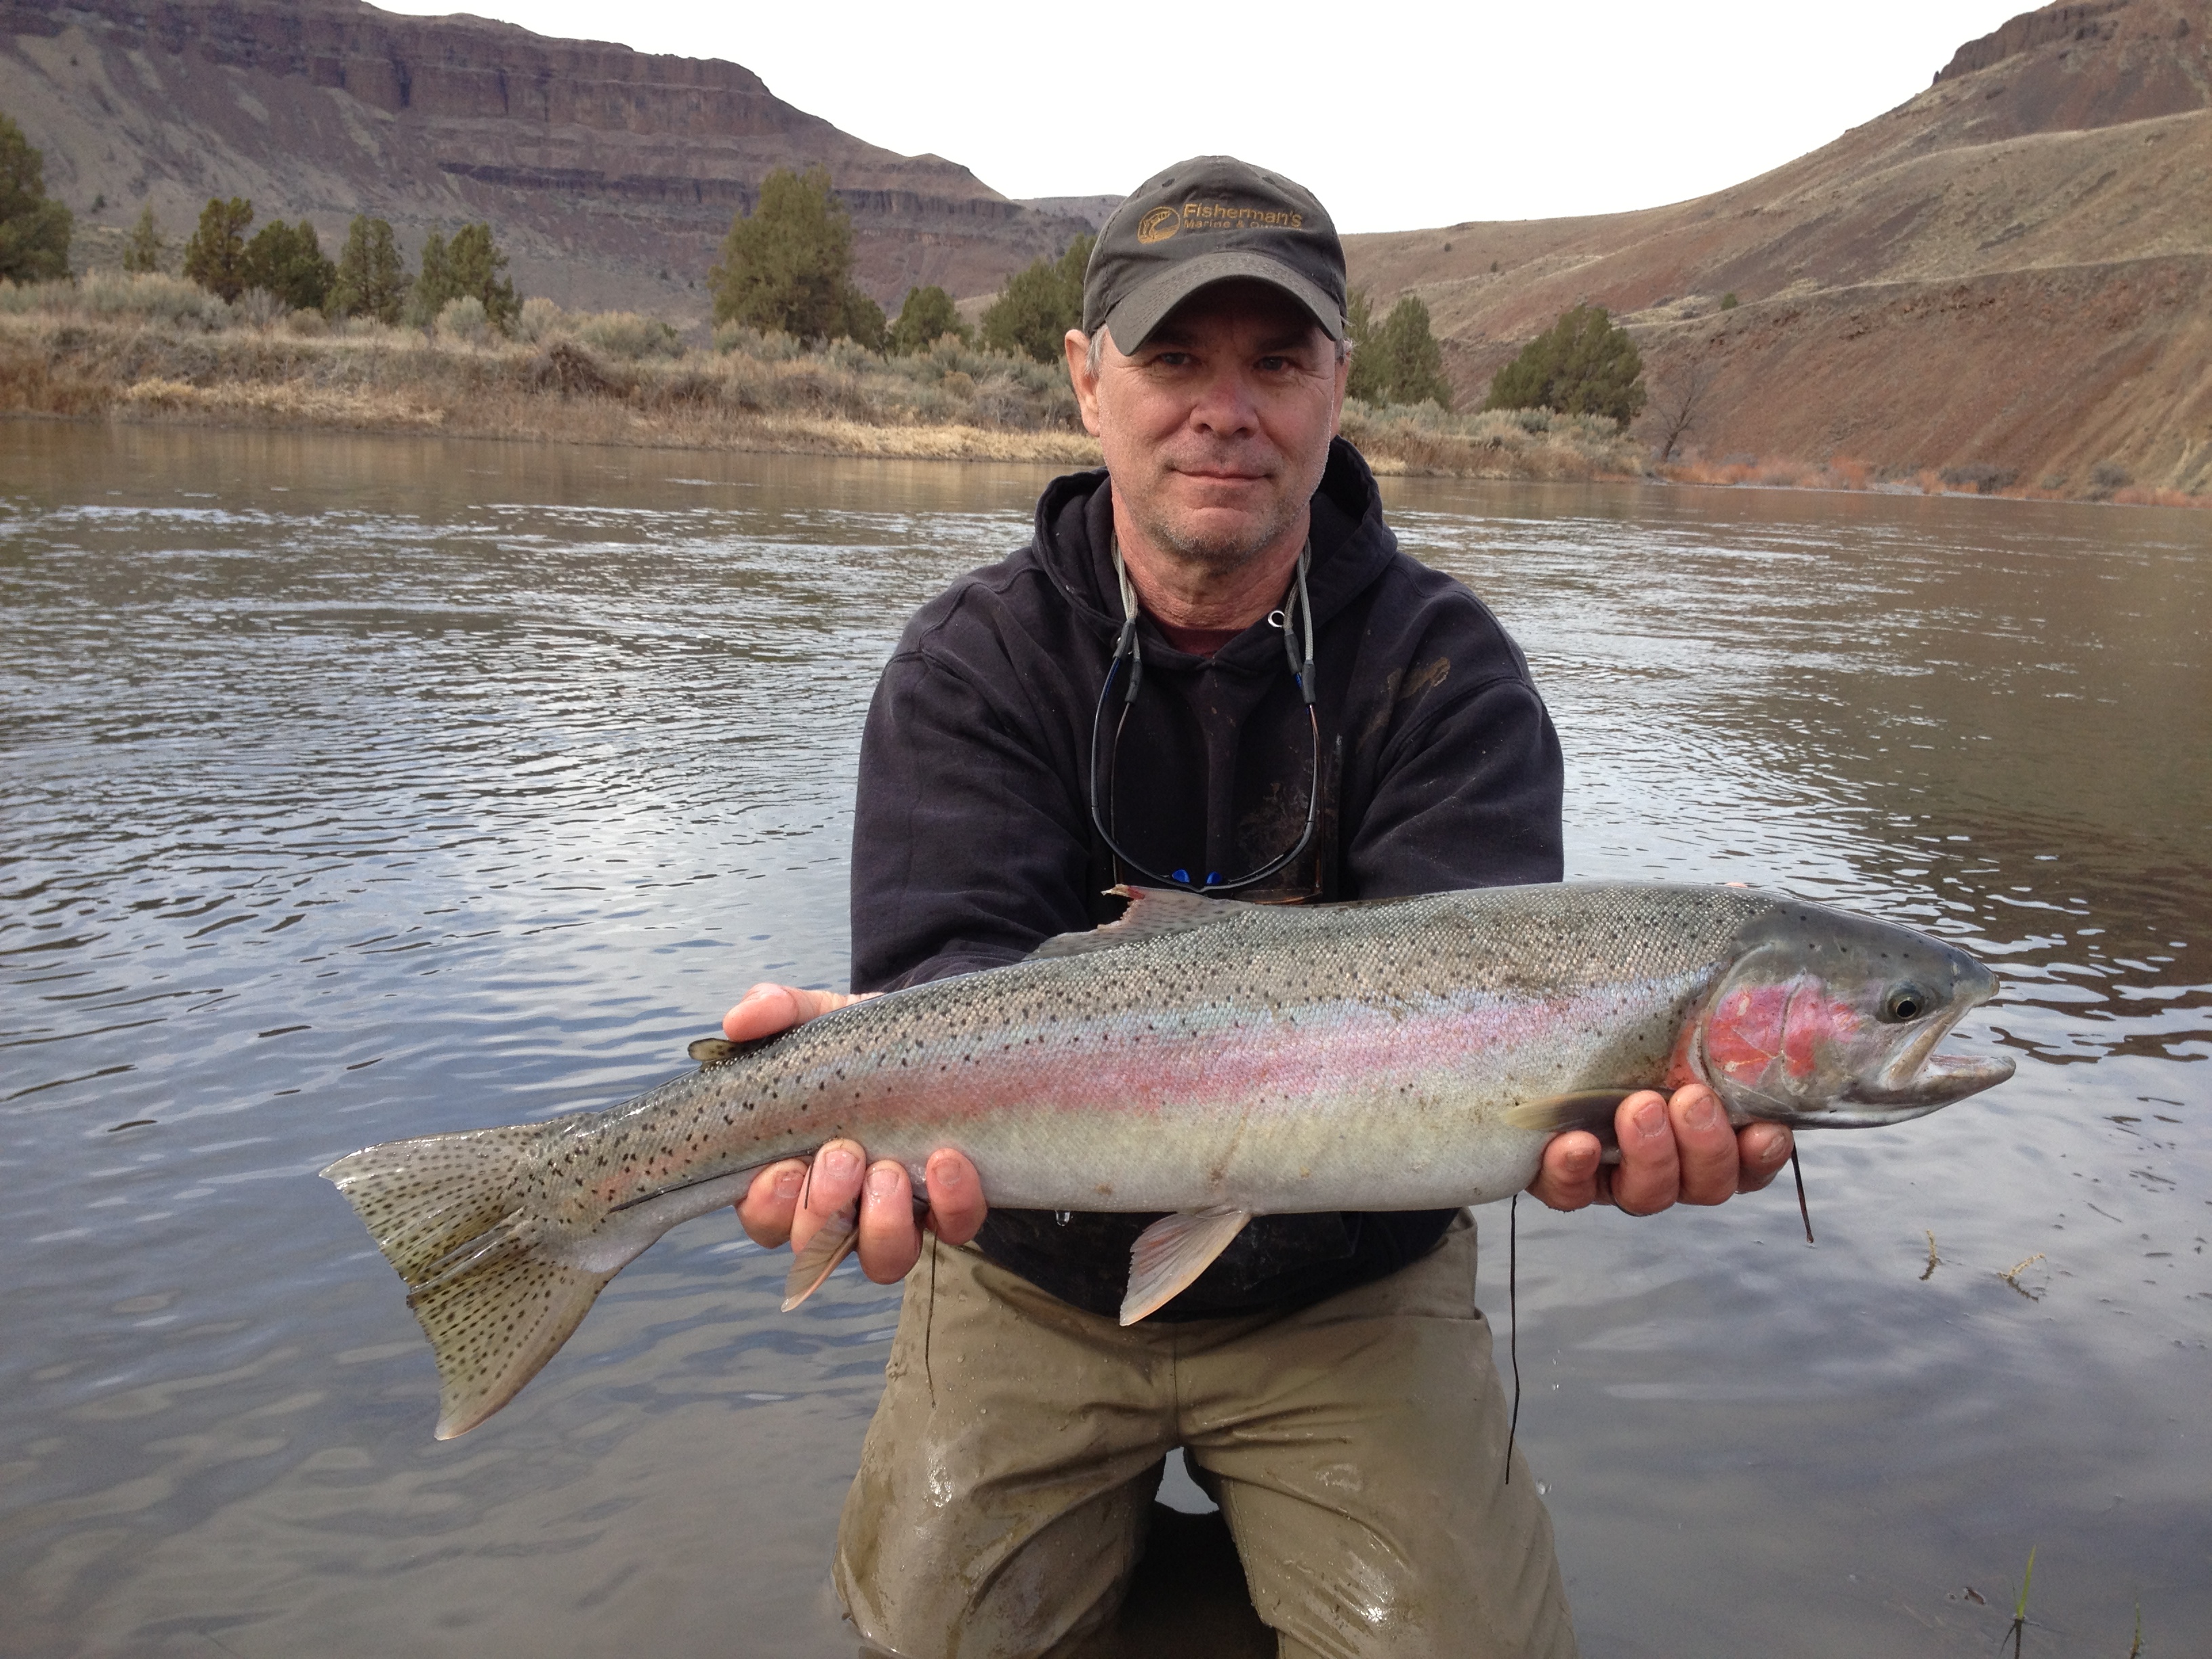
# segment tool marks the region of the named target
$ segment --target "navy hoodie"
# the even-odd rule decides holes
[[[854,989],[885,990],[1018,961],[1048,937],[1111,921],[1122,905],[1103,890],[1142,877],[1120,866],[1091,826],[1085,781],[1095,711],[1123,618],[1111,557],[1111,494],[1103,471],[1057,478],[1039,500],[1032,541],[1009,559],[963,577],[915,615],[884,672],[865,726],[851,873]],[[1352,901],[1560,878],[1562,760],[1557,738],[1518,647],[1467,588],[1399,551],[1365,464],[1338,439],[1312,504],[1310,574],[1322,753],[1319,820],[1315,839],[1289,867],[1239,899]],[[1120,684],[1101,726],[1100,807],[1121,846],[1152,870],[1233,878],[1266,865],[1297,841],[1307,813],[1315,739],[1276,626],[1263,620],[1204,658],[1176,649],[1146,617],[1140,623],[1145,678],[1114,745]],[[1289,1309],[1389,1273],[1433,1247],[1455,1211],[1259,1217],[1158,1319],[1183,1319]],[[975,1243],[986,1255],[1066,1301],[1102,1315],[1119,1310],[1133,1237],[1157,1215],[994,1210]]]

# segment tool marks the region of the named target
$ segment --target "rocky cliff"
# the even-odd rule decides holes
[[[1925,93],[1795,162],[1717,194],[1644,212],[1572,220],[1484,223],[1347,240],[1353,278],[1384,301],[1413,291],[1429,303],[1462,396],[1478,399],[1497,367],[1567,306],[1590,300],[1625,317],[1642,343],[1657,389],[1696,380],[1708,387],[1692,441],[1710,455],[1839,456],[1898,468],[1975,465],[2080,489],[2100,465],[2150,484],[2203,489],[2212,478],[2212,0],[2097,0],[2042,8],[1962,48]]]
[[[0,0],[0,105],[47,154],[46,180],[91,230],[127,223],[148,201],[173,237],[187,230],[210,194],[248,196],[260,217],[310,218],[329,247],[356,211],[389,218],[410,249],[433,225],[489,219],[511,253],[520,287],[574,306],[641,307],[677,319],[705,314],[704,278],[733,214],[751,205],[760,178],[775,167],[823,164],[854,213],[859,281],[894,307],[912,283],[936,282],[957,295],[994,289],[1009,270],[1059,251],[1087,225],[1079,217],[1010,202],[952,161],[881,150],[776,98],[755,73],[732,63],[643,54],[616,44],[551,40],[479,17],[406,17],[344,0]]]

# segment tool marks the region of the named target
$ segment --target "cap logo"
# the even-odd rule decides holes
[[[1303,230],[1304,215],[1295,210],[1250,207],[1230,203],[1191,200],[1179,206],[1160,206],[1147,212],[1138,224],[1137,234],[1139,244],[1150,245],[1169,240],[1181,231],[1227,231],[1263,229]]]

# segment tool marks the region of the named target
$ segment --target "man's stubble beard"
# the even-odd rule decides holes
[[[1175,559],[1217,577],[1230,575],[1250,562],[1294,525],[1308,502],[1293,491],[1280,501],[1267,522],[1237,535],[1208,534],[1186,530],[1164,514],[1138,512],[1138,524],[1153,544]]]

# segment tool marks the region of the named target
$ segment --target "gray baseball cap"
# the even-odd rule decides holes
[[[1346,283],[1343,248],[1330,218],[1313,193],[1288,179],[1230,156],[1201,156],[1177,163],[1150,179],[1117,207],[1100,232],[1087,266],[1082,326],[1089,334],[1105,325],[1120,351],[1133,354],[1178,303],[1202,288],[1224,280],[1247,278],[1268,283],[1296,300],[1334,340],[1345,337]]]

